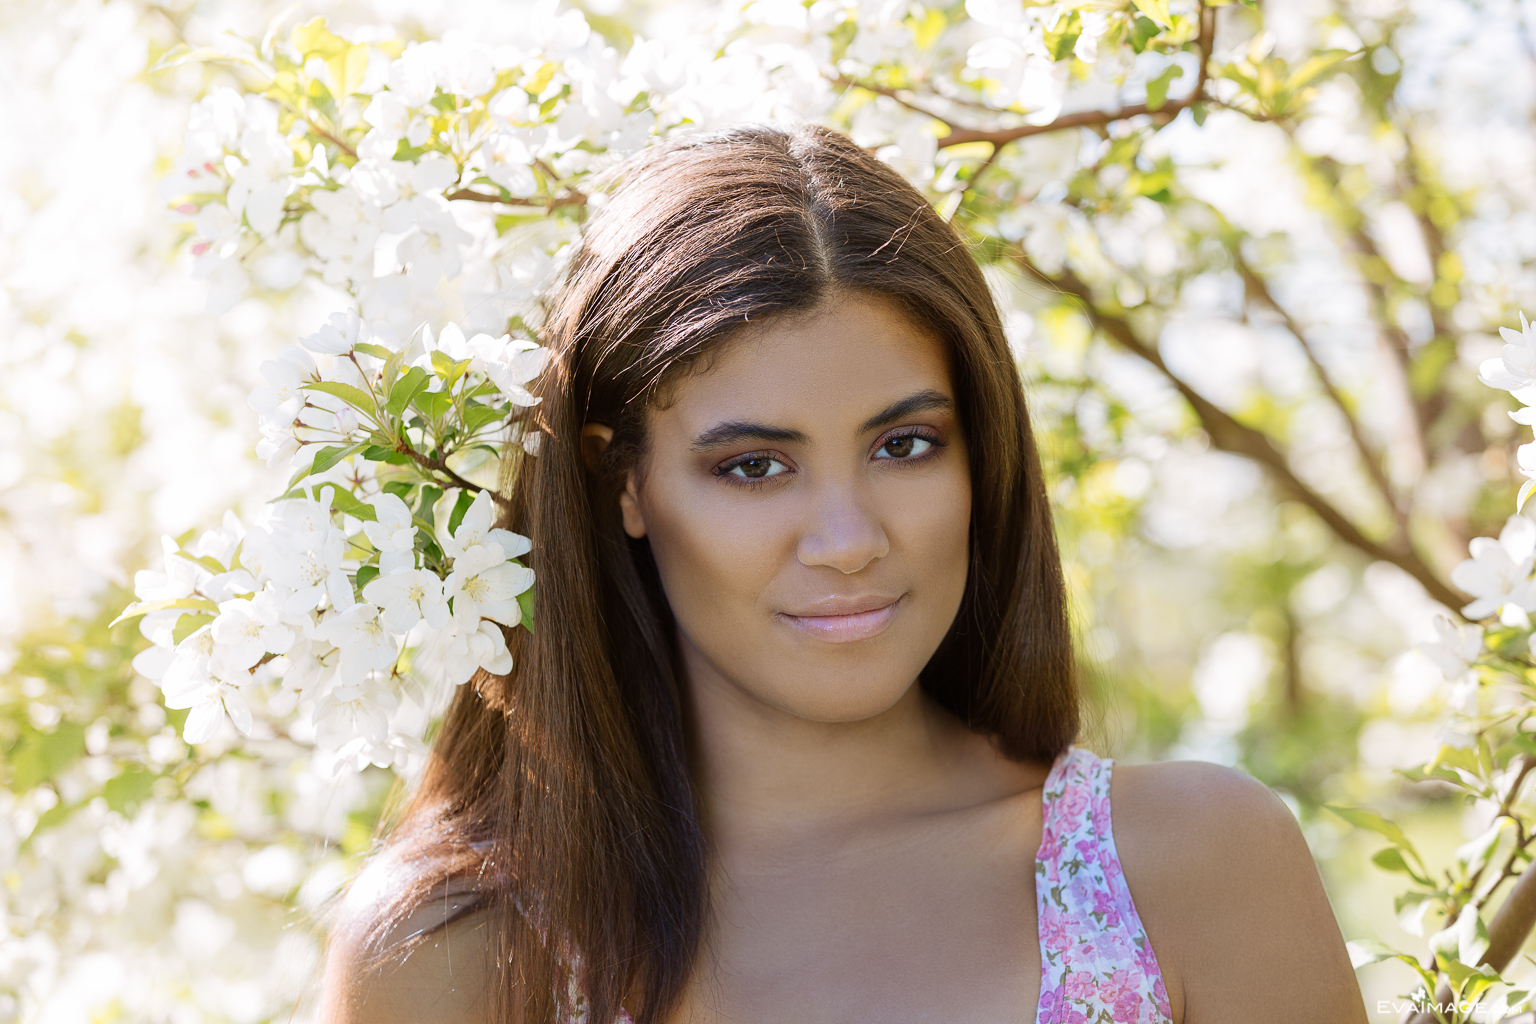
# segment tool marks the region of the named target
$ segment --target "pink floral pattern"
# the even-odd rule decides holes
[[[1074,746],[1058,757],[1047,778],[1043,793],[1044,827],[1035,865],[1039,940],[1042,963],[1041,990],[1035,1024],[1172,1024],[1172,1011],[1156,958],[1125,882],[1113,838],[1110,813],[1109,785],[1113,761]],[[584,1001],[578,998],[573,1024],[586,1022]],[[632,1024],[630,1016],[622,1011],[616,1024]]]
[[[1109,785],[1113,761],[1073,746],[1058,758],[1047,778],[1043,799],[1045,811],[1042,839],[1036,861],[1036,892],[1042,965],[1041,992],[1035,1024],[1171,1024],[1172,1012],[1156,958],[1123,877],[1111,829]]]

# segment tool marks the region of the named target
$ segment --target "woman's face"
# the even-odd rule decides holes
[[[946,351],[941,341],[884,297],[842,293],[809,314],[779,318],[751,327],[725,344],[707,368],[675,386],[667,407],[650,412],[648,455],[621,498],[626,532],[648,538],[674,616],[691,687],[707,686],[790,715],[820,722],[858,721],[887,710],[911,687],[957,614],[967,577],[971,478]]]

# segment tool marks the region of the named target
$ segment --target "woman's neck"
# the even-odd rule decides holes
[[[969,730],[914,683],[894,705],[875,716],[847,722],[814,722],[769,705],[733,684],[684,639],[681,643],[689,717],[692,768],[699,787],[706,830],[716,848],[851,828],[900,816],[947,811],[1010,795],[1037,783],[1037,769],[1005,759],[988,739]]]

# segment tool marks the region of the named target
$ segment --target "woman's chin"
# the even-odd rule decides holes
[[[842,680],[824,675],[819,677],[814,687],[792,685],[774,689],[771,693],[756,694],[760,700],[791,716],[810,722],[829,724],[849,724],[875,719],[897,705],[915,683],[900,686],[871,684],[867,678]]]

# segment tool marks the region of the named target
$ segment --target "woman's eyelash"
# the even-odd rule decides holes
[[[894,442],[913,439],[925,442],[929,446],[920,453],[901,457],[888,456],[887,461],[912,463],[925,461],[938,455],[943,448],[947,447],[947,443],[941,440],[936,431],[926,428],[904,428],[882,437],[876,444],[874,450],[877,454]]]
[[[731,483],[741,486],[758,487],[785,473],[769,473],[756,477],[749,477],[744,474],[738,475],[732,472],[740,467],[759,461],[779,464],[789,468],[787,462],[771,452],[753,452],[728,460],[717,467],[713,473],[718,477],[729,477]]]
[[[733,485],[751,488],[758,488],[793,471],[786,460],[771,452],[761,451],[744,454],[721,463],[712,471],[715,476],[729,479]],[[903,456],[888,455],[882,461],[913,463],[925,462],[939,454],[948,445],[939,437],[937,432],[927,428],[916,427],[899,430],[880,438],[873,450],[877,455],[892,443],[912,439],[924,442],[928,447],[916,454]],[[751,477],[733,472],[738,468],[759,461],[777,463],[786,468],[780,472],[767,472],[760,476]]]

